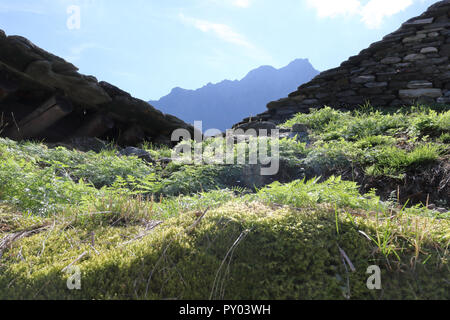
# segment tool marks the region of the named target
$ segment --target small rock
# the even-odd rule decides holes
[[[66,144],[78,150],[85,152],[93,151],[98,153],[105,149],[107,149],[107,143],[97,138],[85,137],[78,137],[70,139],[66,143]]]
[[[125,156],[137,156],[138,158],[143,160],[149,163],[153,163],[154,161],[151,156],[147,151],[133,147],[128,147],[120,151],[120,155]]]
[[[292,128],[291,132],[308,132],[308,130],[307,126],[303,124],[297,123],[298,124],[294,124]]]
[[[252,129],[256,130],[258,134],[259,129],[260,130],[267,130],[267,133],[270,134],[270,131],[276,129],[276,125],[272,122],[266,121],[263,121],[259,122],[252,122],[243,124],[238,126],[235,130],[241,130],[246,131]]]

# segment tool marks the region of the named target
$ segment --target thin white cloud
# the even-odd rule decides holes
[[[69,54],[65,56],[64,57],[65,60],[71,62],[76,62],[80,60],[84,53],[85,52],[92,49],[99,50],[110,50],[112,49],[96,44],[97,43],[93,43],[85,42],[87,43],[82,43],[78,45],[74,46],[69,49]]]
[[[314,7],[317,11],[318,16],[322,18],[329,17],[335,17],[339,15],[347,15],[351,14],[352,15],[358,13],[361,5],[360,1],[356,0],[307,0],[307,2],[310,6]]]
[[[14,3],[10,3],[8,4],[0,4],[0,12],[10,13],[11,12],[31,13],[40,15],[45,14],[45,11],[41,8],[34,5],[26,4]]]
[[[246,9],[251,7],[254,1],[255,0],[203,0],[203,2],[209,5],[217,5],[229,7],[230,6]]]
[[[236,32],[229,26],[224,24],[216,23],[204,20],[188,17],[182,14],[179,14],[179,17],[183,22],[193,26],[199,30],[206,33],[213,33],[217,37],[226,42],[245,47],[250,48],[254,47],[244,36]]]
[[[381,26],[385,18],[391,16],[400,12],[412,5],[414,0],[371,0],[364,4],[361,0],[307,0],[308,5],[316,9],[318,16],[322,18],[331,17],[331,18],[344,15],[351,16],[355,15],[360,16],[362,22],[364,22],[367,27],[373,29]]]
[[[228,25],[195,18],[186,16],[181,13],[177,17],[185,24],[191,26],[202,32],[211,34],[217,38],[223,41],[237,46],[245,50],[239,50],[240,53],[256,61],[260,61],[263,63],[273,63],[273,58],[263,49],[249,41],[245,36],[237,32],[231,27]]]
[[[244,8],[249,8],[251,6],[251,2],[253,2],[250,0],[233,0],[232,5],[237,7]]]
[[[413,0],[370,0],[361,10],[362,21],[370,28],[376,28],[380,26],[385,18],[396,14],[404,10],[413,4]]]

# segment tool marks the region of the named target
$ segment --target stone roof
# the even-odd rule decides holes
[[[8,36],[0,29],[0,116],[1,134],[17,140],[30,138],[47,140],[51,142],[59,142],[71,138],[84,136],[116,141],[124,145],[135,145],[144,140],[156,142],[168,142],[173,131],[180,128],[185,128],[193,134],[194,128],[176,117],[162,113],[146,102],[132,97],[131,95],[108,83],[97,81],[96,77],[80,74],[76,66],[40,48],[25,38],[18,36]]]

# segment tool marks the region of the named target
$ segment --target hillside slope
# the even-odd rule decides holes
[[[450,299],[449,269],[450,221],[449,203],[450,171],[448,159],[450,155],[450,109],[436,110],[424,107],[391,114],[367,110],[353,113],[324,109],[308,115],[300,114],[281,126],[288,129],[302,123],[310,137],[308,145],[294,137],[280,139],[280,160],[282,164],[279,176],[267,178],[255,191],[247,165],[181,165],[165,160],[172,152],[167,148],[158,149],[148,144],[142,146],[154,160],[154,165],[136,157],[119,156],[116,149],[85,153],[62,148],[50,149],[43,144],[0,139],[0,299],[328,299]],[[375,265],[381,269],[381,290],[372,290],[367,286],[368,268]],[[430,194],[416,205],[417,200],[407,196],[411,186]],[[370,181],[378,181],[381,188],[371,190]],[[79,291],[72,276],[79,271]],[[205,158],[211,155],[204,149]]]
[[[252,70],[241,80],[230,81],[226,80],[216,84],[209,84],[197,90],[187,90],[180,88],[174,88],[171,93],[157,101],[150,101],[151,104],[164,112],[172,114],[191,124],[197,120],[202,120],[204,129],[215,128],[224,131],[244,117],[251,114],[255,115],[263,111],[266,104],[270,101],[285,96],[299,85],[310,80],[319,73],[306,59],[297,59],[281,69],[276,69],[270,66],[265,66]]]

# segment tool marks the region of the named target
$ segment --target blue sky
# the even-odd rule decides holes
[[[338,66],[341,62],[399,28],[404,21],[420,14],[436,1],[428,0],[127,0],[0,0],[0,27],[9,35],[22,35],[39,46],[75,64],[82,73],[96,76],[100,80],[105,80],[144,100],[157,99],[169,93],[173,87],[192,89],[198,88],[210,82],[214,83],[226,79],[241,79],[252,69],[262,65],[271,65],[278,68],[286,65],[296,58],[308,58],[317,70],[321,71]]]

